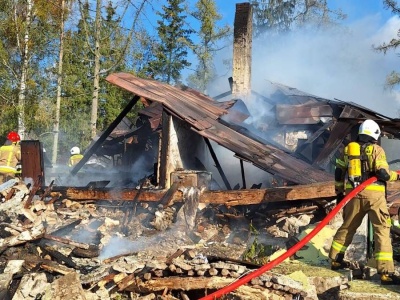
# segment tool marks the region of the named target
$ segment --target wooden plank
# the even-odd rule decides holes
[[[313,103],[312,105],[308,104],[298,105],[292,105],[280,104],[276,105],[276,118],[280,124],[315,124],[319,123],[322,117],[332,117],[332,109],[330,105],[323,103]]]

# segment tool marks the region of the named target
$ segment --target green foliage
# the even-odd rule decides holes
[[[257,238],[255,238],[252,244],[246,249],[242,255],[242,259],[245,261],[248,261],[252,263],[257,264],[263,265],[269,261],[269,257],[278,249],[276,246],[259,243]]]
[[[254,33],[256,37],[267,33],[270,34],[281,34],[289,31],[295,28],[306,28],[316,30],[321,28],[337,26],[346,16],[340,9],[336,10],[330,9],[326,0],[317,0],[313,1],[305,0],[252,0],[254,21]]]
[[[279,249],[278,247],[271,245],[267,245],[260,243],[259,242],[257,237],[260,233],[258,229],[251,223],[250,222],[250,227],[249,229],[251,233],[251,234],[256,236],[254,239],[253,243],[246,249],[242,255],[242,259],[253,263],[262,265],[268,262],[269,260],[269,256]]]
[[[56,31],[54,25],[58,21],[55,13],[54,4],[46,1],[33,1],[30,22],[27,17],[29,9],[27,1],[1,1],[0,8],[0,76],[0,104],[2,105],[0,133],[3,137],[10,130],[18,130],[18,113],[24,110],[25,117],[24,121],[26,133],[45,123],[47,119],[40,119],[37,113],[41,108],[41,100],[47,98],[51,93],[52,88],[45,73],[46,68],[50,65],[54,55]],[[24,98],[24,106],[19,106],[18,101],[20,93]],[[21,84],[25,84],[25,89],[21,90]],[[26,81],[20,81],[25,77]]]
[[[384,43],[376,47],[373,47],[378,51],[380,51],[386,54],[386,52],[392,50],[394,51],[399,47],[400,43],[400,30],[397,35],[397,38],[393,38],[390,42],[386,43]],[[400,84],[400,73],[394,70],[387,76],[386,81],[386,85],[388,88],[392,88]],[[392,13],[396,14],[396,15],[400,16],[400,7],[397,2],[398,1],[388,0],[384,0],[384,4],[386,8],[392,11]]]
[[[196,55],[199,62],[196,68],[195,73],[188,76],[188,85],[193,88],[206,93],[208,84],[212,81],[216,74],[213,62],[213,57],[216,52],[222,48],[217,43],[227,37],[231,31],[228,25],[222,28],[217,26],[217,22],[223,18],[217,11],[216,5],[214,0],[199,0],[196,4],[196,11],[192,14],[194,18],[200,22],[200,29],[197,34],[199,38],[199,43],[192,45],[192,50]]]
[[[181,77],[181,71],[186,67],[190,66],[192,64],[187,60],[188,50],[191,43],[190,35],[193,31],[187,28],[185,22],[186,16],[184,13],[184,0],[167,0],[167,5],[163,5],[162,12],[156,13],[162,18],[157,21],[158,26],[157,28],[159,41],[157,43],[154,48],[154,59],[151,60],[146,68],[146,72],[147,76],[163,81],[167,83],[178,82]]]

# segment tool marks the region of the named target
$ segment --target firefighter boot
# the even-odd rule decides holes
[[[381,284],[384,285],[400,285],[400,277],[396,275],[392,274],[382,274],[381,277]]]
[[[350,267],[350,262],[344,260],[344,253],[338,253],[336,256],[335,260],[332,260],[331,265],[331,270],[338,270],[348,268]]]

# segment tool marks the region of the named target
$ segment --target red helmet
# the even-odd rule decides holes
[[[18,133],[14,131],[12,131],[8,133],[7,138],[9,140],[12,142],[16,142],[20,141],[20,137]]]

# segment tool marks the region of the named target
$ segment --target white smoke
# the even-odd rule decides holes
[[[398,117],[400,94],[398,89],[389,90],[385,86],[386,76],[391,73],[400,61],[396,52],[390,51],[385,54],[376,51],[372,48],[397,37],[397,32],[400,27],[400,20],[397,16],[390,18],[385,24],[381,25],[379,16],[371,16],[348,25],[346,29],[307,33],[298,31],[276,38],[253,40],[252,53],[252,90],[262,94],[270,81],[283,84],[317,96],[329,99],[336,99],[356,103],[382,114],[392,117]],[[221,77],[215,86],[209,89],[213,97],[230,89],[227,80],[231,73]],[[225,68],[220,64],[222,60],[232,56],[232,48],[217,58],[216,63],[218,69]],[[259,111],[261,106],[257,105],[256,109],[249,108],[250,112]]]

